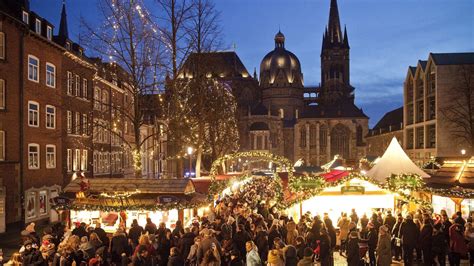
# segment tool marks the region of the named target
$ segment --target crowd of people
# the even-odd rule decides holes
[[[200,217],[187,226],[178,221],[173,228],[167,228],[164,222],[148,220],[142,228],[135,219],[127,231],[124,227],[119,227],[113,235],[108,235],[99,224],[91,225],[80,223],[72,231],[60,224],[56,224],[43,230],[40,236],[32,222],[22,233],[22,246],[5,265],[160,265],[172,266],[177,265],[204,266],[237,265],[257,266],[261,265],[278,266],[308,266],[317,264],[330,266],[335,264],[335,254],[339,253],[349,266],[368,265],[391,265],[392,260],[403,261],[404,265],[412,265],[415,261],[423,265],[446,265],[446,257],[449,261],[449,265],[460,265],[460,259],[470,259],[470,265],[474,265],[474,229],[471,218],[464,220],[459,212],[450,219],[445,211],[437,215],[421,211],[403,216],[389,211],[375,211],[369,217],[365,214],[360,215],[354,210],[348,213],[342,213],[340,218],[333,222],[326,213],[312,215],[308,211],[296,221],[276,208],[270,199],[275,197],[275,187],[264,178],[244,184],[240,189],[220,198],[205,217]]]

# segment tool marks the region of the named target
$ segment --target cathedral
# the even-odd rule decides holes
[[[255,70],[252,77],[235,52],[214,52],[201,55],[207,58],[206,71],[208,76],[214,76],[229,84],[238,102],[238,122],[240,138],[240,150],[245,151],[257,150],[265,151],[284,156],[294,161],[301,160],[308,166],[319,166],[331,160],[335,155],[339,155],[350,164],[365,156],[366,148],[364,137],[368,132],[368,117],[354,103],[354,88],[350,83],[350,49],[347,30],[341,31],[337,0],[331,0],[328,24],[323,34],[321,54],[321,86],[305,86],[299,58],[285,47],[285,35],[279,31],[274,38],[275,47],[261,60],[259,78]],[[193,77],[193,59],[196,55],[191,55],[185,62],[182,73],[183,77]]]

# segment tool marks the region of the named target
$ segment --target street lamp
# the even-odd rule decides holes
[[[189,176],[191,179],[192,163],[192,157],[193,149],[192,147],[188,147],[187,149],[187,153],[189,156]]]
[[[462,155],[465,155],[466,154],[466,150],[464,149],[462,149],[461,152]]]

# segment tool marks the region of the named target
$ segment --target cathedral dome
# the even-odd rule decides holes
[[[280,31],[275,36],[275,49],[267,54],[263,59],[260,66],[260,80],[262,86],[267,87],[303,87],[303,77],[299,60],[293,53],[284,48],[285,36]]]

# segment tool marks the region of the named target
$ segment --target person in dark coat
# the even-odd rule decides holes
[[[168,261],[167,266],[180,266],[184,265],[184,261],[183,257],[179,252],[179,251],[176,247],[172,247],[170,250],[170,256]]]
[[[349,236],[349,239],[347,245],[347,262],[348,266],[359,266],[360,262],[359,241],[357,232],[353,231]]]
[[[262,262],[266,262],[269,250],[269,240],[267,232],[265,231],[261,225],[257,226],[257,232],[254,240],[256,247],[257,245],[258,252]]]
[[[321,266],[329,266],[333,264],[332,259],[332,251],[331,247],[332,245],[327,231],[326,228],[322,228],[321,231],[319,243],[320,250],[320,254]]]
[[[40,251],[39,251],[33,247],[33,241],[29,240],[26,240],[24,244],[25,249],[23,253],[22,254],[22,265],[29,265],[27,266],[34,265],[47,265],[47,262],[44,260],[42,255]]]
[[[378,239],[378,233],[373,223],[371,222],[369,222],[368,227],[368,248],[370,263],[371,266],[375,266],[376,262],[375,251],[377,247]]]
[[[431,220],[429,218],[425,218],[423,224],[422,228],[421,228],[419,241],[421,248],[423,256],[423,261],[424,265],[431,265],[433,264],[432,259],[432,242],[433,228],[431,224]]]
[[[151,218],[147,218],[146,220],[147,220],[144,230],[145,231],[149,233],[150,234],[155,234],[157,230],[157,225],[152,222]]]
[[[450,263],[450,265],[454,266],[458,266],[460,265],[460,261],[462,257],[467,256],[468,250],[467,244],[466,244],[464,236],[461,225],[455,222],[449,229],[450,241],[450,248],[451,256],[449,257]]]
[[[277,223],[274,223],[270,228],[269,230],[268,237],[269,248],[270,250],[274,248],[274,239],[277,238],[282,238],[282,236],[279,230],[279,227]]]
[[[80,240],[83,236],[87,236],[88,235],[86,231],[86,225],[83,221],[79,226],[72,230],[71,234],[74,235],[78,236]]]
[[[456,211],[456,217],[454,219],[454,223],[459,224],[460,228],[461,226],[461,231],[464,232],[465,230],[465,226],[466,222],[464,218],[463,219],[462,214],[459,210],[457,213]]]
[[[236,233],[233,238],[235,250],[236,248],[240,253],[242,257],[245,257],[246,255],[246,250],[245,245],[247,241],[251,241],[252,239],[251,235],[247,232],[244,225],[243,224],[239,224],[238,227],[238,229]]]
[[[194,233],[191,232],[190,228],[185,228],[185,232],[183,236],[179,239],[178,243],[178,247],[179,251],[183,258],[187,258],[189,254],[191,247],[194,243],[194,239],[195,237]]]
[[[124,232],[120,227],[113,236],[111,242],[111,254],[112,262],[119,264],[122,262],[122,254],[125,253],[128,257],[130,254],[130,249],[128,245],[128,240]]]
[[[446,265],[446,258],[448,247],[448,243],[444,234],[442,230],[442,224],[440,223],[436,223],[433,228],[432,245],[432,257],[437,260],[438,264],[436,265],[440,265],[442,266]]]
[[[295,247],[297,251],[297,255],[298,259],[299,260],[303,259],[304,255],[304,251],[306,247],[307,247],[303,237],[299,236],[296,239],[296,245]]]
[[[399,261],[401,258],[402,253],[402,249],[400,233],[400,229],[401,225],[403,222],[403,218],[401,214],[398,214],[396,223],[395,224],[391,232],[392,236],[391,245],[393,247],[395,260]]]
[[[138,250],[136,254],[132,257],[132,265],[135,266],[151,266],[152,264],[148,253],[148,249],[146,246],[140,245],[142,246],[138,246]]]
[[[108,247],[110,243],[110,240],[105,231],[101,226],[100,222],[97,222],[95,226],[94,233],[96,233],[100,240],[104,246]]]
[[[134,250],[135,248],[138,244],[139,239],[144,230],[138,223],[136,219],[133,219],[133,221],[130,228],[128,236],[132,243],[132,249]]]
[[[160,265],[167,265],[170,254],[170,250],[172,246],[172,234],[171,230],[167,229],[166,228],[165,237],[162,237],[159,241],[158,250],[158,254],[160,258]]]
[[[285,266],[296,266],[298,262],[297,253],[297,251],[295,247],[291,245],[287,245],[285,248]]]
[[[388,228],[390,233],[391,232],[392,232],[394,226],[397,220],[396,219],[392,214],[391,210],[388,210],[386,215],[384,219],[383,225],[386,225]]]
[[[230,261],[229,266],[244,266],[244,264],[241,258],[240,253],[238,250],[232,250],[230,253]]]
[[[413,264],[413,251],[416,247],[419,236],[419,230],[417,226],[414,222],[412,217],[409,213],[405,220],[401,225],[399,234],[401,238],[403,250],[403,257],[405,265],[409,266]]]

